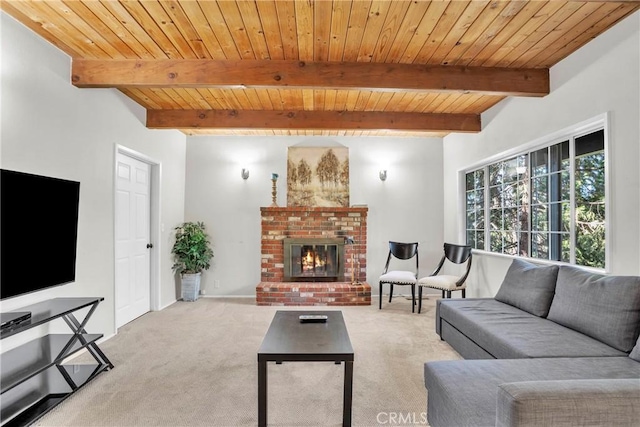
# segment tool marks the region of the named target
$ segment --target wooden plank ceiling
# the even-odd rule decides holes
[[[0,4],[0,8],[72,57],[71,84],[84,88],[115,87],[147,109],[148,128],[176,128],[188,134],[401,136],[442,136],[452,132],[479,132],[481,113],[507,96],[544,96],[550,90],[547,69],[639,8],[639,1],[475,1],[303,0],[137,1],[5,1]]]

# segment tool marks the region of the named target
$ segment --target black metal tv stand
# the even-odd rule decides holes
[[[31,319],[0,331],[0,339],[4,339],[52,321],[61,317],[71,330],[72,334],[48,334],[0,354],[1,392],[1,402],[0,421],[2,426],[22,426],[31,424],[102,372],[111,369],[113,365],[97,345],[97,340],[102,338],[103,334],[88,334],[84,328],[103,298],[98,296],[89,298],[55,298],[14,310],[31,312]],[[62,364],[63,360],[83,349],[87,350],[95,360],[94,364]],[[88,309],[81,322],[73,313],[82,309]]]

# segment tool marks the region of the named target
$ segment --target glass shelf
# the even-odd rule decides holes
[[[49,334],[23,344],[0,355],[1,393],[0,421],[2,426],[22,426],[31,424],[102,372],[111,369],[113,365],[96,344],[103,334],[88,334],[84,328],[99,304],[104,298],[98,298],[56,298],[14,310],[23,312],[27,311],[31,313],[30,319],[0,331],[0,339],[15,335],[56,319],[61,318],[71,330],[72,334]],[[95,362],[87,364],[61,364],[65,359],[85,348]],[[74,312],[85,308],[89,309],[80,321],[75,317]]]
[[[48,377],[51,384],[48,390],[41,390],[29,394],[17,400],[2,408],[0,417],[3,421],[3,426],[9,427],[29,425],[53,408],[102,372],[109,368],[106,364],[97,364],[77,365],[51,366],[44,374]],[[66,381],[63,374],[58,368],[62,368],[77,387],[73,388]]]
[[[52,334],[36,339],[5,353],[0,356],[0,369],[2,377],[1,394],[5,392],[54,365],[59,364],[62,360],[101,338],[103,334],[80,334],[87,343],[83,344],[78,338],[67,351],[61,353],[70,341],[75,338],[73,334]]]
[[[98,303],[105,299],[101,297],[99,298],[56,298],[48,300],[18,309],[11,311],[20,312],[31,312],[31,317],[28,321],[21,322],[12,327],[0,331],[0,340],[16,334],[46,323],[63,316],[78,310]]]

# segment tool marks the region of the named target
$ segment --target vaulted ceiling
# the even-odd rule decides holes
[[[549,68],[639,8],[639,1],[449,1],[325,0],[81,1],[2,1],[0,8],[72,57],[70,83],[80,88],[114,87],[147,109],[147,127],[179,129],[188,134],[297,135],[368,135],[441,136],[453,132],[476,132],[481,129],[480,114],[507,96],[543,97],[549,92]]]

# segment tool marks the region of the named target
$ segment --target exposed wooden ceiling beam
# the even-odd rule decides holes
[[[481,128],[480,116],[475,114],[440,114],[381,112],[293,111],[219,110],[147,110],[147,127],[157,129],[223,129],[227,128],[242,129],[298,129],[321,130],[390,130],[444,132],[479,132]]]
[[[549,69],[521,69],[455,66],[430,66],[417,64],[341,62],[311,62],[287,60],[117,60],[73,59],[71,84],[84,88],[101,87],[174,87],[261,88],[292,88],[345,89],[387,91],[465,92],[507,96],[543,96],[549,94]]]

